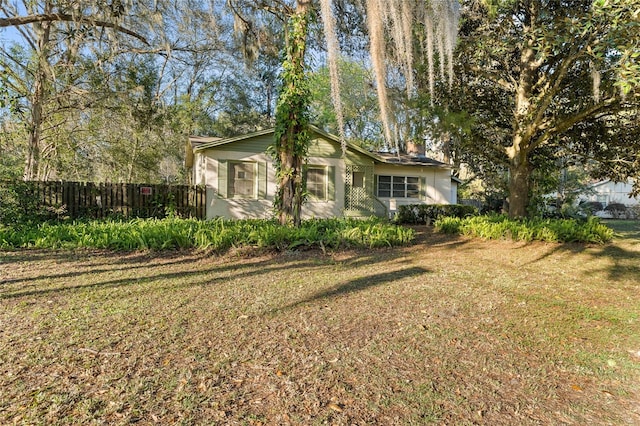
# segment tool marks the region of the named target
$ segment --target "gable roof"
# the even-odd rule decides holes
[[[359,146],[352,143],[346,142],[347,149],[357,152],[366,156],[378,163],[408,166],[426,166],[444,168],[452,168],[448,164],[423,156],[412,156],[405,154],[378,153],[369,151]],[[194,152],[201,151],[256,137],[264,136],[275,132],[275,128],[270,128],[250,133],[226,138],[190,136],[189,141]],[[341,141],[339,137],[323,130],[315,126],[311,125],[309,127],[312,132],[326,139],[340,145]]]

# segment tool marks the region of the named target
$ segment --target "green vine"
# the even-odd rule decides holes
[[[309,113],[310,95],[304,62],[309,14],[305,12],[292,15],[289,20],[285,55],[280,76],[282,85],[276,108],[276,120],[274,144],[268,148],[268,154],[272,157],[278,183],[278,188],[274,202],[274,209],[279,219],[281,224],[291,224],[298,226],[301,221],[301,207],[305,197],[305,183],[303,177],[303,165],[307,155],[310,138],[309,131]]]

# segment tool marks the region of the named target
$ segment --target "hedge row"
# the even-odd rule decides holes
[[[572,242],[601,243],[609,242],[613,236],[613,230],[602,224],[598,217],[590,217],[586,220],[566,219],[510,219],[503,215],[495,215],[491,216],[480,216],[464,218],[444,217],[438,220],[435,224],[436,231],[453,234],[458,234],[488,239],[512,239],[518,241]]]
[[[478,211],[476,207],[466,205],[454,204],[445,205],[441,204],[425,205],[427,204],[413,204],[411,205],[402,205],[398,207],[396,218],[396,222],[402,224],[429,224],[433,223],[438,219],[442,217],[455,217],[460,218],[477,215]]]
[[[218,219],[207,221],[192,219],[169,218],[165,219],[137,219],[129,221],[118,221],[114,220],[58,223],[45,223],[28,227],[0,227],[0,248],[28,248],[57,249],[92,248],[122,250],[159,250],[183,248],[207,249],[220,252],[235,247],[248,246],[280,250],[315,247],[332,249],[354,247],[383,247],[409,244],[414,238],[413,230],[375,219],[364,220],[348,219],[305,220],[299,228],[282,226],[271,220],[230,220]]]

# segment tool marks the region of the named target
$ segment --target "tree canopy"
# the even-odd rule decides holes
[[[163,0],[135,2],[84,0],[35,2],[16,0],[0,4],[0,112],[2,168],[18,170],[28,179],[122,180],[174,181],[186,179],[180,162],[186,134],[227,136],[276,125],[276,99],[285,93],[281,53],[286,52],[287,21],[302,7],[309,13],[302,70],[309,79],[309,118],[349,139],[372,145],[394,145],[401,150],[408,140],[438,147],[455,166],[463,162],[485,176],[504,177],[511,216],[527,215],[543,177],[561,165],[581,165],[595,177],[623,180],[637,177],[639,168],[640,0],[446,0],[391,2],[379,0],[277,0],[187,1],[177,4]]]
[[[455,94],[448,101],[454,109],[469,112],[474,124],[459,149],[468,151],[465,155],[474,157],[470,162],[491,169],[491,163],[502,164],[508,172],[509,211],[511,216],[527,216],[536,173],[555,167],[559,157],[596,165],[594,171],[617,179],[636,178],[640,140],[638,136],[639,108],[638,66],[629,59],[639,55],[640,35],[638,19],[639,4],[637,0],[623,1],[606,1],[532,0],[527,2],[509,1],[465,2],[457,57]]]

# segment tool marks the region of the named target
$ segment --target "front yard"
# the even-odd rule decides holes
[[[5,424],[275,424],[488,424],[640,424],[640,230],[636,221],[608,246],[472,240],[433,233],[422,227],[416,246],[326,253],[318,250],[275,254],[238,251],[215,257],[201,252],[130,253],[19,250],[0,253],[0,423]]]

